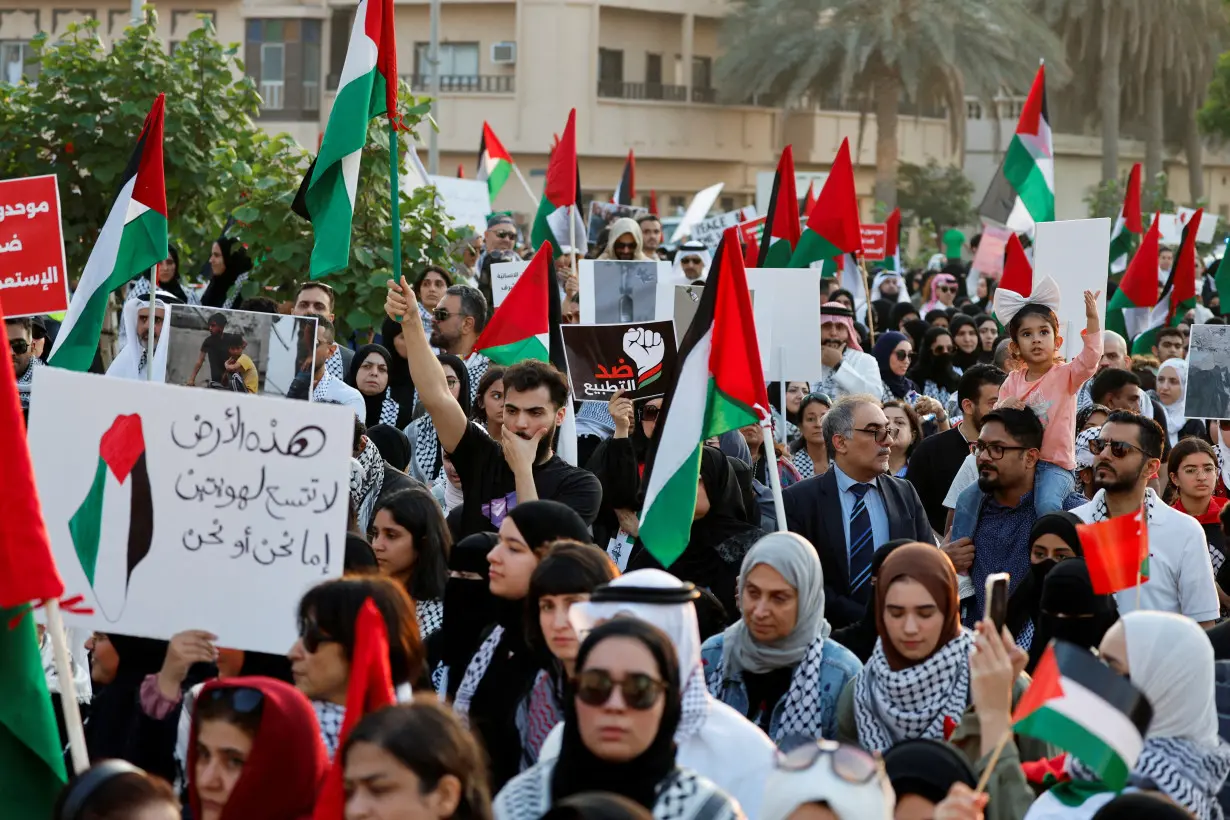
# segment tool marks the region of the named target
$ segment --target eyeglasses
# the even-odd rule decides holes
[[[940,347],[933,347],[931,351],[933,355],[937,356],[942,355],[951,354],[953,349],[951,346],[942,346]]]
[[[12,353],[16,355],[22,355],[28,352],[31,346],[30,343],[23,339],[10,339],[9,342]]]
[[[306,651],[310,654],[314,654],[319,648],[321,644],[328,643],[334,643],[337,641],[322,631],[318,625],[314,623],[303,623],[300,628],[300,638]]]
[[[643,673],[632,673],[617,682],[607,670],[597,669],[583,671],[574,681],[574,687],[577,699],[590,706],[602,706],[608,703],[615,688],[619,688],[623,702],[628,708],[638,711],[648,710],[655,704],[659,696],[666,688],[666,683]]]
[[[865,428],[853,428],[853,432],[861,432],[872,436],[877,444],[883,444],[890,438],[894,438],[896,433],[890,428],[884,428],[869,427]]]
[[[451,389],[458,387],[460,383],[458,378],[454,376],[446,376],[446,385]]]
[[[263,702],[263,694],[260,690],[248,687],[217,687],[206,693],[209,700],[213,702],[228,702],[235,712],[242,714],[248,714],[258,709]]]
[[[874,779],[881,770],[882,764],[875,756],[857,747],[822,739],[803,743],[787,752],[777,752],[775,758],[775,768],[782,771],[797,772],[810,770],[821,757],[828,757],[834,774],[847,783],[856,784],[864,784]]]
[[[946,293],[951,293],[956,291],[956,286],[940,285],[936,287],[938,291]]]
[[[979,440],[969,443],[969,451],[977,457],[984,452],[988,454],[989,458],[994,461],[1001,460],[1006,452],[1011,451],[1024,451],[1032,448],[1021,446],[1013,446],[1003,445]]]
[[[493,231],[494,236],[500,239],[515,239],[516,235],[516,232],[506,231]]]
[[[894,351],[893,356],[899,361],[908,361],[913,359],[915,355],[912,351]]]
[[[661,412],[661,408],[657,406],[647,405],[642,409],[642,419],[645,421],[653,422],[657,420]]]
[[[440,322],[446,321],[452,316],[458,316],[463,314],[457,313],[451,313],[446,309],[441,307],[432,311],[432,315],[435,321]]]
[[[1090,452],[1094,455],[1101,455],[1104,450],[1109,447],[1112,456],[1119,459],[1126,457],[1131,449],[1141,452],[1146,458],[1154,458],[1158,457],[1131,443],[1122,441],[1112,440],[1095,437],[1088,441]]]

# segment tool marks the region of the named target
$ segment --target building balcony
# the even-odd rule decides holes
[[[636,100],[656,100],[672,102],[686,102],[688,98],[686,87],[659,83],[608,81],[599,80],[597,90],[597,96],[601,98]]]
[[[511,74],[506,75],[443,75],[439,77],[441,94],[512,94],[515,90],[515,77]],[[421,95],[430,91],[431,75],[404,74],[400,76],[408,82],[415,93]],[[327,78],[327,90],[337,91],[339,76],[331,73]]]

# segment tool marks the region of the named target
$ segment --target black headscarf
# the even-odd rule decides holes
[[[395,339],[402,334],[402,325],[386,317],[381,327],[381,341],[390,357],[389,380],[389,388],[393,397],[400,405],[414,407],[415,389],[410,374],[408,360],[396,350]]]
[[[898,330],[902,320],[911,315],[918,317],[919,313],[918,308],[914,306],[911,302],[898,302],[892,308],[889,321],[889,325],[885,330]]]
[[[379,354],[385,361],[387,370],[391,372],[393,365],[389,351],[380,344],[366,344],[356,350],[348,370],[344,375],[344,383],[358,390],[357,379],[360,368],[370,353]],[[387,392],[387,387],[385,392],[372,396],[362,393],[366,408],[364,423],[369,428],[381,423],[381,413]],[[398,417],[394,423],[399,428],[408,423],[413,408],[402,408],[399,404]]]
[[[169,642],[108,633],[108,637],[118,656],[118,667],[113,681],[94,690],[89,719],[85,725],[86,744],[91,759],[118,758],[141,764],[140,749],[136,748],[141,710],[139,699],[140,686],[147,675],[156,673],[162,668]]]
[[[452,354],[442,353],[437,356],[438,361],[447,369],[452,369],[460,382],[460,392],[457,400],[467,418],[471,415],[471,394],[469,372],[463,360],[459,357]]]
[[[921,319],[910,319],[905,324],[906,329],[905,331],[910,338],[916,352],[921,350],[924,336],[931,326]]]
[[[727,571],[726,563],[716,549],[727,539],[759,529],[749,523],[744,504],[744,494],[735,470],[729,459],[718,448],[703,446],[701,456],[700,477],[704,484],[710,507],[708,513],[692,523],[688,545],[682,555],[670,568],[671,573],[682,580],[690,581],[700,587],[712,587]]]
[[[250,272],[252,268],[252,263],[243,245],[233,238],[220,237],[214,241],[219,245],[224,262],[224,271],[211,277],[201,298],[201,305],[207,307],[222,307],[226,301],[231,289],[242,274]],[[237,295],[231,306],[234,310],[240,308],[240,300]]]
[[[939,338],[946,335],[952,338],[948,328],[932,327],[925,332],[921,345],[918,347],[914,365],[906,375],[921,388],[925,388],[926,381],[931,381],[938,387],[953,392],[957,390],[960,377],[953,368],[951,355],[936,357],[931,352],[932,345]]]
[[[1032,672],[1051,638],[1063,640],[1091,649],[1098,646],[1106,632],[1120,617],[1113,595],[1098,595],[1094,593],[1086,562],[1082,557],[1061,562],[1045,577],[1040,602],[1040,617],[1031,647],[1028,671]]]
[[[908,378],[904,376],[898,376],[892,371],[891,366],[892,357],[896,347],[902,342],[910,340],[905,334],[894,330],[880,334],[873,348],[873,356],[877,360],[882,381],[896,399],[903,399],[911,392],[917,392],[917,386]]]
[[[449,552],[448,561],[450,576],[446,583],[443,601],[444,625],[427,639],[429,660],[433,666],[440,661],[448,668],[447,696],[450,700],[454,697],[469,661],[480,644],[484,628],[496,619],[495,597],[490,594],[487,577],[489,567],[487,556],[497,539],[496,533],[475,533],[457,541]],[[477,579],[458,577],[452,573],[466,572],[478,575]]]
[[[886,770],[898,800],[907,795],[917,795],[932,803],[939,803],[947,796],[953,784],[960,782],[974,789],[977,782],[975,775],[966,758],[951,745],[936,739],[919,738],[902,741],[888,749],[883,758]]]
[[[377,448],[386,462],[398,470],[404,472],[408,469],[411,451],[409,439],[403,430],[389,424],[377,424],[368,428],[366,434],[368,438]]]
[[[558,539],[569,539],[587,543],[592,542],[588,526],[576,511],[560,502],[549,500],[537,500],[517,505],[509,511],[507,517],[511,519],[531,549],[537,549]]]
[[[992,343],[991,350],[984,350],[982,346],[981,334],[979,332],[979,339],[978,358],[979,362],[989,364],[993,363],[994,359],[994,355],[995,343]],[[997,322],[994,318],[986,313],[978,313],[974,318],[975,330],[980,331],[982,325],[988,322]],[[998,323],[996,323],[997,337],[998,339],[999,328]]]
[[[955,367],[960,368],[963,372],[980,362],[981,341],[977,334],[977,327],[973,318],[961,312],[950,320],[949,331],[953,338],[953,349],[952,362]],[[956,346],[956,335],[958,330],[967,325],[973,328],[977,342],[974,352],[966,353]]]
[[[656,800],[658,786],[674,771],[676,763],[675,733],[682,713],[680,675],[676,650],[668,637],[656,627],[634,618],[616,618],[597,627],[585,638],[578,651],[575,669],[582,670],[590,653],[603,640],[622,637],[639,641],[653,656],[658,669],[658,676],[665,684],[663,713],[654,739],[644,752],[629,761],[615,762],[599,758],[585,744],[580,734],[575,697],[566,697],[563,704],[564,726],[560,755],[552,775],[551,792],[553,803],[576,793],[603,791],[622,795],[652,811]]]
[[[171,279],[166,282],[158,281],[158,289],[170,293],[175,296],[184,304],[188,304],[188,296],[182,285],[180,273],[180,263],[178,249],[174,244],[168,244],[168,258],[171,258],[175,264],[175,274]]]
[[[1135,792],[1120,795],[1105,804],[1093,815],[1092,820],[1138,820],[1143,817],[1152,820],[1190,820],[1194,816],[1185,809],[1177,805],[1163,794],[1152,792]]]
[[[1018,583],[1010,598],[1007,611],[1006,625],[1013,636],[1019,636],[1026,623],[1033,622],[1037,627],[1040,617],[1040,605],[1044,579],[1059,563],[1051,558],[1035,564],[1030,562],[1030,573]],[[1045,535],[1055,535],[1071,548],[1077,556],[1083,556],[1083,551],[1076,527],[1082,520],[1068,511],[1058,511],[1043,515],[1036,520],[1029,535],[1028,544],[1031,549],[1036,540]]]

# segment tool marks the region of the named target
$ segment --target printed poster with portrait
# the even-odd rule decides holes
[[[677,353],[673,321],[651,321],[651,322],[590,325],[563,325],[561,329],[573,396],[576,400],[607,402],[621,390],[629,399],[640,400],[663,395],[674,377]]]

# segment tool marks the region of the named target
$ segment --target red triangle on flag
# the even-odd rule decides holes
[[[1012,718],[1013,723],[1019,722],[1049,701],[1062,697],[1064,694],[1061,683],[1061,677],[1054,651],[1054,647],[1051,645],[1046,648],[1035,669],[1030,686],[1021,697]]]
[[[476,351],[512,344],[549,331],[548,300],[548,287],[556,286],[553,271],[553,257],[550,243],[544,243],[533,256],[528,266],[491,317],[475,344]]]
[[[164,152],[163,144],[165,101],[165,94],[159,94],[146,117],[138,143],[137,153],[139,157],[137,171],[132,194],[133,200],[166,217],[167,209],[163,156]]]
[[[1016,133],[1037,136],[1040,131],[1045,101],[1045,66],[1040,66],[1028,96],[1023,106],[1016,131]]]
[[[1017,293],[1023,297],[1028,297],[1032,294],[1033,269],[1016,234],[1012,234],[1007,241],[1004,269],[998,287]]]
[[[845,253],[861,254],[863,250],[858,205],[848,138],[844,138],[813,209],[808,214],[807,229],[817,234]]]

